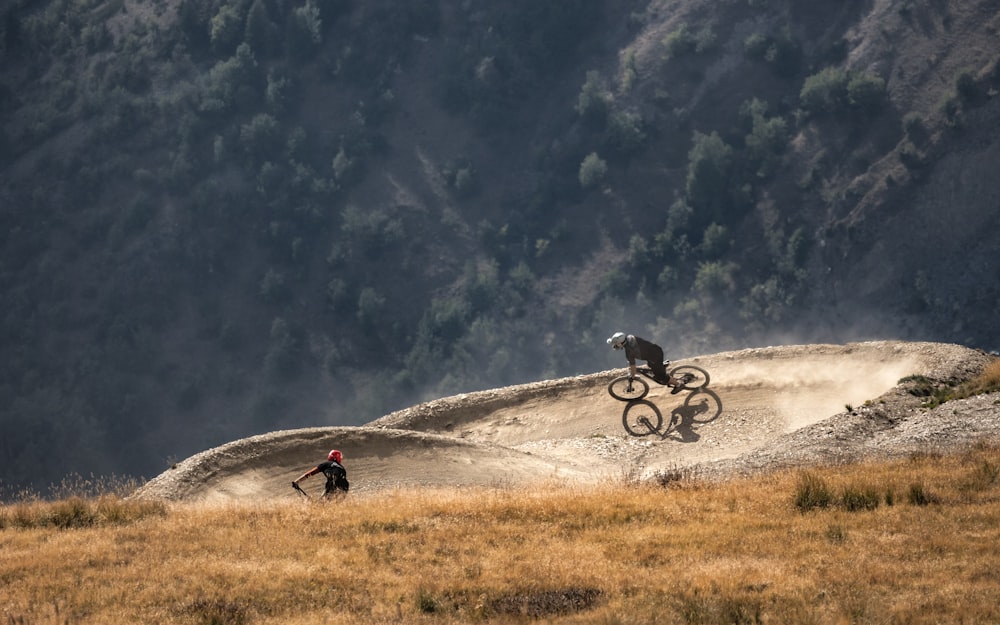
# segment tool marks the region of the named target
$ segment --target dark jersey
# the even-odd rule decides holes
[[[341,464],[331,460],[320,464],[317,468],[325,475],[327,479],[325,491],[328,494],[336,490],[347,492],[349,487],[346,470]]]
[[[626,358],[630,365],[635,365],[637,359],[648,361],[655,361],[659,359],[662,363],[663,351],[658,345],[634,335],[628,335],[624,344],[625,354]]]
[[[624,344],[625,355],[629,364],[634,366],[637,359],[645,360],[648,364],[653,373],[655,378],[661,383],[665,383],[668,378],[663,362],[664,356],[662,348],[656,344],[636,336],[632,335],[628,335]]]

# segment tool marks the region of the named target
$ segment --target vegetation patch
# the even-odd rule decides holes
[[[912,395],[926,399],[923,406],[929,408],[933,408],[948,401],[970,397],[982,394],[1000,391],[1000,359],[993,361],[986,366],[981,373],[970,380],[963,382],[952,380],[938,381],[923,375],[913,375],[902,378],[899,382]]]
[[[512,615],[521,615],[534,618],[552,615],[568,614],[583,611],[591,608],[599,602],[603,594],[601,590],[596,588],[571,587],[554,590],[512,593],[493,600],[490,604],[490,608],[494,613]]]
[[[920,454],[890,462],[780,471],[750,479],[697,482],[696,488],[663,488],[624,481],[607,485],[417,489],[345,498],[332,507],[296,499],[226,505],[172,503],[169,514],[147,516],[142,523],[123,526],[96,523],[68,532],[63,528],[95,518],[92,500],[78,495],[46,504],[31,502],[0,507],[4,516],[29,505],[60,512],[61,524],[35,524],[28,532],[9,525],[0,529],[0,577],[7,615],[12,623],[78,622],[129,625],[144,617],[165,625],[274,623],[308,625],[332,618],[353,624],[420,623],[463,625],[472,622],[702,623],[993,622],[1000,588],[992,546],[1000,537],[1000,444],[987,441],[952,454]],[[857,580],[858,548],[863,548],[866,568],[879,574]],[[884,493],[901,493],[890,509]]]
[[[27,501],[0,508],[0,530],[8,528],[22,529],[41,528],[75,529],[130,524],[149,517],[161,517],[167,514],[166,503],[155,500],[125,500],[109,496],[105,496],[95,499],[86,499],[78,496],[52,502],[36,501]]]
[[[195,622],[201,625],[244,625],[250,622],[247,606],[240,602],[219,598],[200,598],[192,602],[186,610],[196,618]]]

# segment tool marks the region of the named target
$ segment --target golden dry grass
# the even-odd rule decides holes
[[[203,623],[207,624],[560,623],[640,624],[665,623],[977,623],[1000,622],[1000,447],[984,444],[946,456],[923,455],[902,461],[780,472],[765,477],[714,484],[685,480],[668,488],[611,483],[596,487],[545,484],[533,488],[449,489],[402,491],[347,498],[331,505],[303,501],[226,506],[141,504],[119,500],[132,514],[99,514],[88,524],[64,526],[43,522],[67,502],[30,502],[0,507],[0,623]],[[829,505],[804,512],[795,503],[806,475],[831,493]],[[851,512],[845,494],[875,492],[876,506]],[[74,501],[76,507],[114,506],[99,499]]]
[[[993,392],[1000,390],[1000,358],[993,361],[984,368],[981,374],[976,377],[967,384],[966,394],[970,395]]]

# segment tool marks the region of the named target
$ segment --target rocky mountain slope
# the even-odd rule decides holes
[[[551,0],[390,2],[250,0],[13,0],[0,7],[0,338],[0,483],[41,488],[69,472],[153,476],[180,457],[253,434],[315,426],[352,426],[430,399],[616,367],[602,339],[619,328],[649,336],[676,358],[770,344],[837,343],[878,338],[955,343],[990,350],[1000,345],[995,313],[1000,300],[998,216],[999,14],[995,0],[884,0],[810,4],[788,0]]]

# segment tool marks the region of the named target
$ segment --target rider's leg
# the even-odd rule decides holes
[[[657,382],[661,384],[667,384],[671,381],[669,376],[666,371],[662,358],[648,361],[648,364]]]

